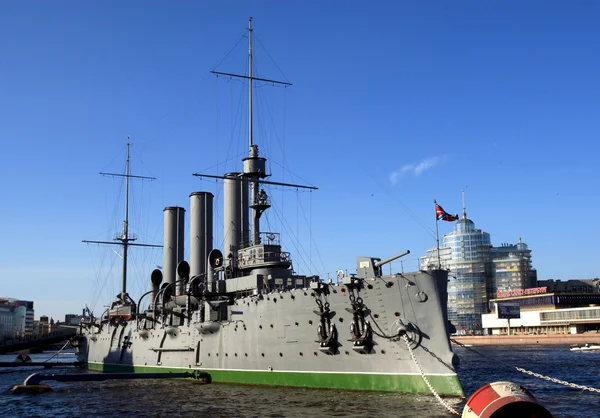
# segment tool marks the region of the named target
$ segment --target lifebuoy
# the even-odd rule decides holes
[[[242,259],[242,264],[245,265],[246,264],[246,260],[244,256]]]
[[[221,262],[220,258],[216,258],[218,259],[215,259],[215,266],[219,267],[217,266],[219,266]]]
[[[343,279],[345,276],[343,270],[338,270],[337,273],[337,278],[339,279]]]

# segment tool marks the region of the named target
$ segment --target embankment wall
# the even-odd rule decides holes
[[[600,343],[600,333],[595,333],[575,334],[551,335],[519,335],[481,336],[451,336],[451,339],[465,345],[555,345],[565,345],[591,343]]]

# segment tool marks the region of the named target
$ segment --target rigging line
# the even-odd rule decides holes
[[[277,130],[276,125],[274,121],[273,115],[267,101],[262,94],[257,96],[262,100],[259,104],[267,110],[264,112],[259,112],[260,118],[264,114],[268,115],[270,121],[273,128],[274,135],[277,140],[281,152],[285,161],[285,157],[284,148],[281,144],[282,142]],[[261,121],[265,125],[266,127],[266,121]],[[269,160],[269,164],[271,164],[271,157]]]
[[[394,200],[403,207],[406,212],[425,230],[435,239],[435,231],[430,227],[426,226],[416,214],[402,201],[395,195],[388,190],[376,177],[363,166],[361,166],[373,181],[383,190]],[[342,141],[337,138],[335,138],[341,145],[345,145]],[[354,157],[350,157],[356,161],[358,161]]]
[[[317,187],[316,186],[295,173],[288,169],[283,165],[272,159],[271,158],[272,163],[278,166],[289,173],[292,177],[292,178],[296,178],[301,180],[304,183],[309,185],[313,187]]]
[[[296,236],[298,237],[298,241],[300,241],[299,226],[299,205],[297,204],[296,207]],[[299,201],[298,197],[297,196],[297,202]]]
[[[121,155],[126,146],[127,145],[123,145],[120,149],[120,151],[114,156],[112,160],[108,162],[104,169],[99,172],[103,172],[108,171],[108,167],[118,158],[116,157],[121,157]]]
[[[245,32],[238,36],[239,38],[237,42],[235,44],[223,58],[219,61],[217,65],[213,67],[213,71],[217,69],[223,62],[224,60],[228,58],[228,57],[237,47],[241,41],[245,38],[247,38]]]
[[[132,160],[135,159],[146,171],[145,171],[141,173],[141,175],[145,175],[144,173],[147,171],[150,174],[147,176],[156,178],[156,175],[153,174],[151,169],[145,164],[143,158],[142,160],[141,154],[138,155],[135,148],[132,142],[130,149],[131,153],[130,157]]]
[[[318,257],[324,271],[326,268],[322,259],[321,253],[317,244],[312,234],[312,193],[310,194],[309,201],[310,206],[309,209],[310,213],[308,219],[302,203],[303,202],[299,199],[298,194],[299,191],[297,191],[297,197],[298,205],[301,209],[304,216],[304,220],[309,228],[309,256],[312,261],[312,245],[314,244]]]
[[[192,114],[195,111],[194,106],[191,106],[186,102],[180,99],[179,104],[188,110],[183,115],[179,123],[175,123],[163,133],[161,139],[161,133],[157,133],[151,137],[150,133],[141,137],[152,138],[141,142],[140,150],[143,150],[151,144],[162,139],[162,142],[158,144],[164,149],[164,138],[168,136],[176,127],[180,127],[182,123],[186,121]],[[168,111],[158,119],[154,131],[158,131],[158,124],[174,112]],[[199,87],[192,91],[191,97],[199,98],[203,90]],[[203,81],[208,77],[213,75],[209,72],[203,74],[198,81],[198,86],[201,86]],[[163,182],[163,201],[164,199],[164,188],[165,186]],[[168,107],[175,108],[174,104]],[[201,102],[199,101],[194,104],[198,105]],[[189,92],[189,90],[185,90],[185,94]]]
[[[432,228],[425,225],[423,221],[402,201],[388,190],[371,172],[367,170],[361,160],[354,155],[348,154],[355,166],[362,168],[367,175],[387,194],[401,206],[413,219],[416,222],[435,239],[435,232]],[[344,142],[339,136],[334,134],[331,135],[333,139],[341,145],[341,149],[351,150],[353,148]],[[317,116],[323,125],[330,131],[329,126],[324,119],[320,117],[321,115],[317,113]]]
[[[287,219],[281,214],[276,205],[272,206],[273,212],[279,221],[282,226],[282,229],[289,234],[292,239],[292,245],[294,248],[299,259],[299,268],[303,263],[309,270],[311,266],[311,263],[305,261],[304,256],[306,252],[302,246],[298,237],[294,232],[292,228],[287,221]],[[312,267],[316,269],[316,265]]]
[[[240,115],[243,108],[244,96],[242,91],[240,94],[237,109],[237,113],[235,113],[234,106],[230,106],[230,126],[232,126],[230,132],[229,145],[226,151],[226,156],[232,155],[233,148],[237,149],[241,148],[239,144],[240,140],[237,141],[237,146],[234,147],[234,144],[236,136],[236,129],[238,129],[241,131],[241,121],[238,128],[238,123],[236,122],[240,120]],[[227,159],[210,167],[217,167],[217,169],[222,162],[225,166],[226,171],[227,169],[227,163],[231,161],[235,157],[227,158]],[[232,104],[234,103],[234,97],[232,85],[230,84],[229,94],[230,98],[229,102]]]
[[[88,243],[86,246],[88,250],[88,254],[91,260],[92,268],[95,273],[95,278],[94,282],[91,287],[90,293],[88,297],[88,301],[96,301],[95,292],[96,294],[97,288],[99,286],[98,281],[99,283],[98,276],[99,276],[97,272],[98,271],[98,267],[96,265],[95,258],[91,256],[91,251],[90,246]]]
[[[237,114],[232,120],[233,130],[232,128],[231,135],[230,146],[227,155],[232,155],[233,149],[237,150],[242,149],[242,144],[245,144],[245,132],[243,132],[243,127],[248,125],[242,123],[242,115],[246,118],[248,117],[245,111],[245,93],[242,88],[239,93],[239,97],[237,110]],[[235,132],[236,128],[238,130],[237,141],[234,148],[234,142],[236,138]],[[236,171],[235,165],[232,169],[232,171]]]
[[[96,293],[92,296],[96,297],[95,302],[96,303],[101,299],[107,280],[105,276],[104,278],[102,272],[105,265],[108,264],[108,254],[106,250],[100,250],[100,246],[96,246],[101,253],[101,260],[100,264],[96,266],[96,279],[97,287],[95,290]]]
[[[219,165],[219,153],[220,131],[220,104],[219,100],[220,94],[220,90],[219,88],[220,84],[218,78],[215,78],[216,102],[216,107],[215,111],[216,115],[216,142],[215,146],[216,150],[216,158],[217,162],[216,166],[218,171]]]
[[[110,279],[107,279],[113,275],[113,269],[116,262],[116,258],[112,257],[110,265],[106,274],[102,274],[104,273],[103,269],[98,266],[97,275],[97,282],[99,285],[92,297],[96,297],[96,300],[92,303],[94,307],[102,296],[106,288],[107,283]],[[106,250],[103,250],[102,263],[106,262],[107,254],[108,254]],[[112,292],[110,293],[114,293],[114,285],[113,280],[110,280]],[[108,296],[112,298],[112,294]],[[98,247],[100,245],[95,245]]]
[[[284,90],[284,123],[283,130],[282,153],[282,159],[287,166],[286,150],[287,134],[287,90]],[[285,169],[282,173],[282,182],[285,182]],[[283,201],[283,192],[282,190],[281,195]],[[283,203],[282,205],[282,212],[283,210]]]
[[[229,52],[214,68],[217,68],[231,53],[239,44],[244,37],[243,35],[239,37],[237,42],[234,46]],[[159,139],[160,134],[156,134],[153,138],[143,143],[142,149]],[[194,109],[190,108],[184,115],[184,119],[188,117],[192,114],[193,110]],[[167,136],[176,126],[180,126],[175,124],[171,128],[164,133],[163,136]],[[157,121],[160,122],[166,117],[173,112],[167,112]],[[202,82],[211,72],[207,72],[204,76],[201,77],[200,82]],[[202,91],[199,88],[198,92]],[[198,93],[193,96],[198,96]]]
[[[278,70],[279,70],[281,74],[285,79],[288,83],[290,82],[286,75],[283,72],[276,62],[265,47],[256,34],[256,33],[253,32],[253,39],[256,39],[262,48]]]
[[[244,153],[240,153],[225,160],[217,163],[211,166],[205,168],[199,171],[196,172],[199,174],[205,172],[214,168],[218,168],[220,164],[225,164],[234,160],[239,161],[240,156],[241,157],[245,157],[247,155]],[[201,177],[201,176],[202,175],[198,176]]]
[[[226,163],[220,161],[220,149],[219,145],[221,141],[220,120],[221,115],[220,108],[220,98],[221,92],[220,85],[220,81],[218,77],[215,78],[216,102],[216,156],[217,164],[212,166],[217,168],[217,172],[224,172],[220,170],[221,163],[224,167]],[[219,220],[220,218],[219,205],[213,205],[213,218],[215,214]],[[218,192],[220,189],[215,181],[214,196],[219,196]],[[213,226],[213,241],[217,237]],[[226,110],[224,113],[226,118],[227,113]],[[226,94],[226,88],[224,88],[225,92],[222,94]],[[229,89],[231,91],[231,84]]]

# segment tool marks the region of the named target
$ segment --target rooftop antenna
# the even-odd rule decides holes
[[[463,208],[462,215],[463,219],[466,219],[467,217],[465,203],[465,188],[468,186],[465,186],[462,190],[462,210]]]

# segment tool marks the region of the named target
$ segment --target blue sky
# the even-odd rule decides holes
[[[4,2],[0,16],[0,158],[2,239],[0,243],[0,295],[35,301],[36,313],[60,318],[89,304],[98,314],[119,290],[120,262],[113,249],[83,244],[82,239],[109,239],[119,229],[123,210],[112,206],[121,191],[119,181],[98,175],[99,171],[122,172],[126,137],[132,140],[132,171],[158,180],[133,184],[132,229],[142,242],[161,243],[163,207],[188,204],[190,192],[206,190],[215,193],[218,215],[221,194],[214,182],[199,181],[192,173],[220,174],[240,168],[237,161],[246,151],[244,84],[212,76],[208,71],[245,72],[247,40],[242,39],[249,15],[254,17],[256,67],[261,77],[290,80],[292,88],[259,86],[256,96],[255,140],[269,160],[272,179],[311,184],[320,188],[315,192],[269,189],[275,204],[262,225],[279,230],[299,272],[334,276],[336,269],[355,270],[355,255],[387,257],[410,248],[412,254],[392,264],[394,270],[417,268],[417,259],[435,244],[434,198],[450,213],[461,212],[461,190],[465,190],[468,216],[490,235],[494,245],[523,239],[530,247],[540,280],[600,277],[596,239],[600,225],[597,165],[600,99],[600,7],[597,2],[507,1],[356,2],[197,1],[144,1],[72,1]],[[162,263],[161,251],[133,250],[129,292],[136,298],[145,290],[151,270]],[[215,246],[222,244],[221,222],[216,222]],[[450,233],[453,224],[442,223],[439,233]]]

